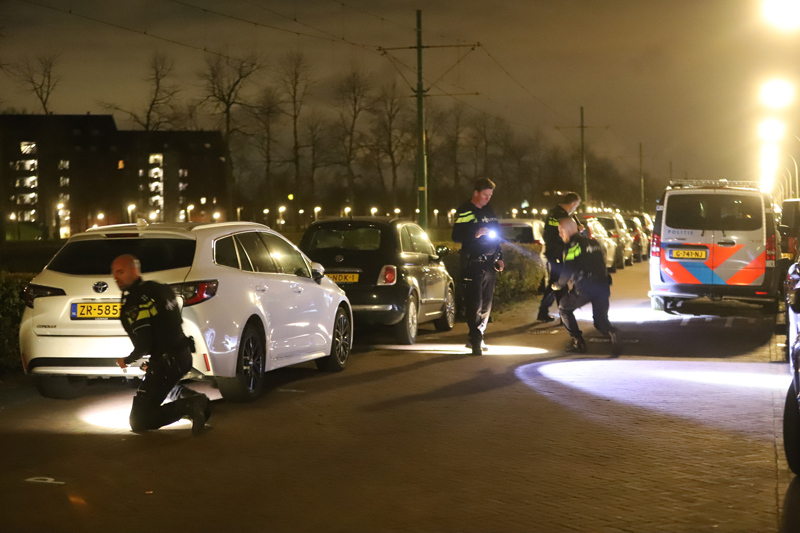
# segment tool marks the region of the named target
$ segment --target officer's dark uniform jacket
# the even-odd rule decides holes
[[[121,310],[121,321],[134,346],[133,352],[125,358],[125,363],[129,365],[145,355],[151,355],[151,363],[156,362],[166,354],[177,354],[189,347],[191,340],[185,336],[181,328],[182,318],[175,294],[169,286],[151,281],[144,281],[139,277],[123,295],[123,302]]]
[[[543,233],[543,238],[545,245],[544,253],[547,260],[551,262],[559,262],[563,260],[564,247],[564,243],[559,233],[559,221],[566,218],[570,218],[569,214],[563,207],[559,205],[549,211],[548,215]]]
[[[610,284],[610,278],[606,270],[605,261],[600,244],[594,239],[575,233],[566,244],[562,272],[558,282],[559,286],[565,287],[571,278],[577,293],[598,288],[608,288]]]
[[[456,220],[453,227],[452,236],[453,241],[463,244],[460,251],[462,260],[485,262],[492,266],[495,261],[502,259],[502,252],[500,246],[500,229],[497,217],[489,205],[479,208],[469,201],[460,206],[456,213]],[[475,235],[483,226],[496,233],[497,237],[493,239],[486,235],[476,239]]]

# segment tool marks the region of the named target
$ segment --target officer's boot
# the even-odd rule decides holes
[[[582,336],[571,339],[571,344],[566,347],[565,350],[566,352],[575,353],[587,353],[587,347],[585,342]]]
[[[189,399],[191,403],[189,416],[192,421],[192,433],[196,436],[202,434],[205,428],[206,418],[205,413],[209,403],[209,400],[207,396],[203,394],[199,394]]]
[[[619,332],[616,328],[612,327],[609,331],[608,335],[611,341],[612,354],[615,356],[618,356],[622,354],[622,340]]]

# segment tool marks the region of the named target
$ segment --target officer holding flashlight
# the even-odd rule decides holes
[[[475,183],[472,198],[458,208],[452,234],[452,240],[461,244],[461,266],[463,290],[469,334],[467,345],[473,355],[480,356],[485,348],[483,337],[491,311],[496,272],[504,269],[499,237],[500,231],[497,217],[489,204],[496,184],[487,178],[480,178]]]

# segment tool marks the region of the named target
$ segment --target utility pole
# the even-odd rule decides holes
[[[416,10],[417,28],[417,87],[416,91],[417,109],[417,145],[416,168],[416,182],[418,193],[417,204],[419,212],[418,223],[426,232],[428,228],[427,219],[428,204],[427,193],[427,172],[425,142],[424,113],[424,98],[422,60],[423,55],[422,34],[422,10]]]
[[[643,213],[645,210],[645,190],[643,170],[643,158],[642,156],[643,152],[642,147],[642,143],[640,141],[639,146],[639,164],[640,176],[641,196],[640,211]]]
[[[669,181],[672,182],[673,178],[673,170],[672,161],[670,161],[669,164]]]
[[[585,128],[584,121],[584,109],[582,105],[580,108],[580,120],[581,142],[582,170],[583,198],[583,212],[586,212],[586,207],[589,203],[587,182],[587,172],[585,148],[585,139],[584,132]]]

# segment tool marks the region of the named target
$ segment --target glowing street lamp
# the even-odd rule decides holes
[[[97,214],[97,219],[99,220],[103,220],[104,218],[104,213],[101,212]]]
[[[129,204],[127,208],[128,218],[129,223],[133,222],[132,216],[132,212],[136,209],[136,205],[134,204]]]
[[[762,12],[765,18],[769,23],[782,30],[787,31],[791,31],[800,28],[800,3],[796,0],[765,0],[762,6]]]
[[[778,142],[784,135],[785,131],[785,127],[783,123],[776,119],[765,119],[759,126],[758,132],[762,139],[768,142]]]
[[[194,208],[194,206],[195,205],[191,204],[186,207],[187,214],[187,222],[191,222],[191,212]]]
[[[217,221],[218,221],[220,217],[220,213],[219,212],[215,212],[213,215],[214,220]]]
[[[285,222],[283,218],[283,214],[286,210],[286,207],[284,206],[280,206],[279,209],[279,218],[278,223],[279,225],[283,225]]]
[[[785,108],[792,102],[794,95],[794,89],[791,83],[785,80],[779,79],[775,79],[767,82],[762,86],[760,95],[762,103],[771,108],[776,109]]]
[[[401,211],[400,208],[395,208],[394,211],[395,214],[400,214]]]
[[[370,210],[371,215],[375,216],[378,210],[378,208],[374,207],[373,206]]]
[[[318,218],[321,208],[320,206],[316,206],[314,209],[314,220],[316,221]]]
[[[349,215],[350,211],[351,213],[351,208],[349,207],[345,207],[344,210],[345,216]]]
[[[511,212],[512,212],[512,218],[516,218],[518,213],[518,210],[515,208],[513,208]]]

